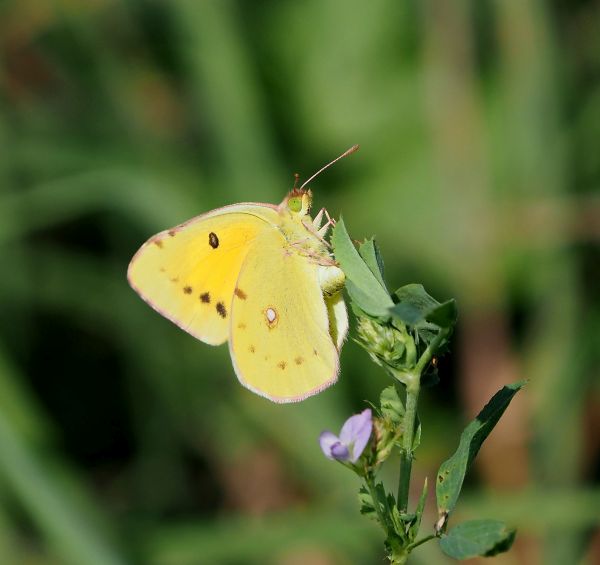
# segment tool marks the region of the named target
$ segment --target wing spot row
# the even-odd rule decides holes
[[[201,294],[199,298],[200,298],[201,302],[208,304],[209,304],[211,300],[209,292],[205,292]]]
[[[223,318],[226,318],[227,314],[227,311],[223,302],[218,302],[216,305],[216,310],[219,315]]]
[[[183,289],[183,291],[184,293],[189,295],[190,294],[194,291],[193,290],[191,286],[185,286]]]

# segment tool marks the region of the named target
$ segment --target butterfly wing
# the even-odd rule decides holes
[[[237,284],[232,306],[230,350],[236,373],[242,384],[254,392],[276,402],[295,402],[317,393],[336,381],[339,368],[337,340],[341,344],[342,336],[332,339],[328,309],[318,279],[318,267],[313,260],[289,246],[278,230],[268,230],[258,237],[245,259]],[[340,305],[341,295],[329,307],[341,319],[332,321],[345,333],[347,326],[342,319],[346,314],[345,307]]]
[[[195,337],[209,344],[218,345],[226,341],[229,335],[230,308],[236,282],[246,255],[259,235],[278,221],[278,213],[275,207],[259,204],[239,204],[218,209],[193,219],[172,229],[161,232],[146,242],[132,259],[128,271],[128,278],[131,286],[147,303],[164,316]]]

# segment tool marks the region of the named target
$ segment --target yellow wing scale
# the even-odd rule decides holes
[[[335,382],[338,372],[338,350],[330,334],[328,312],[318,280],[318,265],[289,246],[279,231],[264,232],[255,242],[246,258],[237,283],[242,295],[234,297],[232,308],[230,350],[236,373],[241,383],[251,390],[276,402],[296,402],[314,394]]]
[[[333,266],[322,239],[302,221],[310,208],[310,192],[300,191],[303,204],[299,213],[287,207],[287,199],[279,206],[248,203],[225,207],[195,218],[184,224],[158,234],[145,243],[131,261],[128,272],[129,283],[152,308],[195,337],[209,344],[218,345],[228,340],[234,368],[241,383],[254,392],[276,402],[295,402],[317,393],[336,381],[339,368],[339,351],[348,329],[348,318],[341,291],[331,295],[330,282],[325,297],[319,275],[323,269],[336,269],[339,273],[330,272],[343,287],[343,273]]]
[[[146,302],[161,314],[198,339],[212,345],[224,344],[229,335],[230,306],[237,278],[246,255],[258,234],[272,225],[268,222],[277,217],[277,211],[256,205],[231,207],[202,216],[175,228],[159,233],[148,241],[138,252],[131,261],[128,274],[130,284]]]

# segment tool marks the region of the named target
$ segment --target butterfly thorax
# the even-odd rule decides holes
[[[279,206],[280,222],[279,228],[288,242],[287,252],[299,254],[309,258],[313,262],[319,265],[319,280],[324,293],[328,295],[334,295],[344,287],[345,276],[334,260],[324,237],[327,226],[320,231],[322,212],[314,220],[310,214],[312,199],[311,190],[293,189]]]
[[[309,257],[319,264],[328,265],[335,264],[331,257],[324,239],[318,232],[313,223],[313,219],[310,215],[312,200],[312,194],[310,190],[298,189],[293,189],[279,206],[280,223],[279,228],[289,244],[290,250],[295,250],[301,254]]]

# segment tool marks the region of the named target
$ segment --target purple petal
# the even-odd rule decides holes
[[[334,459],[332,452],[332,448],[334,444],[339,444],[340,441],[338,437],[329,431],[325,431],[320,434],[319,440],[320,446],[322,450],[326,457],[330,459]]]
[[[351,447],[351,455],[350,460],[352,463],[356,462],[366,447],[372,431],[372,415],[370,409],[366,409],[359,414],[353,416],[348,419],[343,426],[340,435],[340,439],[343,444]]]
[[[349,450],[347,446],[338,441],[338,442],[334,444],[331,448],[331,453],[334,459],[341,461],[348,461],[350,458],[350,454]]]

